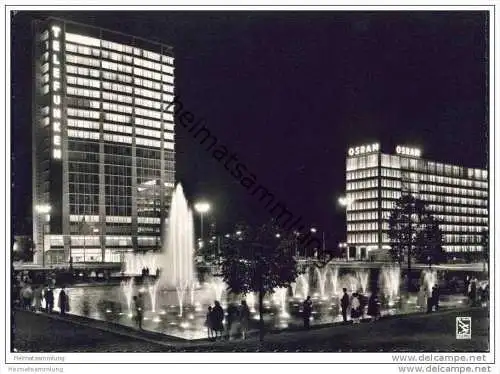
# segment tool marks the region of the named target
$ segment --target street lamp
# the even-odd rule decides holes
[[[347,210],[354,204],[355,200],[346,196],[342,196],[338,198],[338,204],[343,207],[345,212],[346,212],[346,232],[347,230]],[[347,260],[349,260],[349,250],[347,245],[346,255],[347,253]],[[347,231],[346,233],[346,240],[347,238]]]
[[[293,233],[294,235],[295,251],[295,257],[298,257],[298,238],[300,234],[298,231],[294,231]]]
[[[209,203],[207,202],[199,202],[194,205],[195,210],[199,213],[201,218],[200,225],[201,228],[200,233],[200,237],[203,238],[203,215],[209,211],[211,207]]]
[[[340,197],[339,196],[338,201],[339,205],[346,208],[354,203],[355,200],[344,196]]]
[[[42,227],[42,267],[45,267],[45,233],[46,221],[51,219],[49,214],[51,210],[51,206],[48,204],[41,204],[35,206],[35,211],[40,214],[46,214],[46,216],[43,222]]]
[[[326,232],[322,231],[322,250],[324,255],[326,248],[325,236],[325,233]],[[311,227],[310,232],[314,234],[318,233],[317,232],[317,229],[315,227]]]

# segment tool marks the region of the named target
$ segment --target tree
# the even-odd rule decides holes
[[[484,272],[488,271],[487,275],[489,278],[489,261],[490,257],[489,246],[489,232],[488,228],[487,228],[482,231],[481,236],[482,257],[483,261],[483,270]]]
[[[390,254],[394,261],[396,261],[401,265],[406,255],[408,270],[408,290],[410,290],[411,280],[411,261],[416,255],[419,249],[417,238],[423,230],[429,223],[430,214],[426,211],[425,204],[420,200],[411,195],[404,195],[396,201],[395,206],[389,217],[389,231],[388,233],[391,244]]]
[[[431,267],[431,263],[438,264],[445,260],[445,254],[442,247],[443,243],[442,233],[436,220],[431,216],[424,217],[422,231],[418,232],[416,239],[417,255],[417,259],[419,262],[426,263]]]
[[[264,332],[263,309],[263,300],[265,295],[273,292],[277,287],[288,287],[297,278],[296,262],[293,256],[293,238],[281,230],[272,222],[253,229],[249,228],[244,231],[239,231],[238,235],[232,235],[222,248],[222,254],[221,272],[230,292],[237,294],[246,294],[252,292],[259,292],[259,317],[260,339],[263,340]]]

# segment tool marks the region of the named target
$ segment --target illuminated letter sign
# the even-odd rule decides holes
[[[396,148],[396,153],[401,155],[415,157],[420,157],[421,155],[421,150],[417,148],[413,148],[409,147],[401,146],[398,145]]]
[[[61,88],[60,77],[60,67],[59,69],[60,62],[60,43],[59,38],[61,29],[57,26],[52,26],[52,36],[53,36],[51,53],[52,53],[51,61],[52,65],[52,116],[53,144],[53,150],[52,154],[54,159],[61,159],[61,154],[61,99],[60,92]]]
[[[374,144],[365,145],[354,147],[349,148],[348,153],[349,156],[353,156],[370,153],[377,152],[378,152],[380,148],[378,143],[372,143]]]

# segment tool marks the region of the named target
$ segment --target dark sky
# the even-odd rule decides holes
[[[210,130],[255,173],[259,181],[290,207],[293,212],[326,232],[330,243],[344,238],[345,221],[336,201],[345,189],[345,157],[348,146],[379,140],[383,149],[392,152],[396,143],[415,145],[423,149],[423,157],[474,167],[487,167],[487,47],[488,19],[486,13],[473,12],[139,12],[54,12],[49,14],[174,45],[176,61],[176,90],[186,107],[198,117],[205,117]],[[233,221],[261,222],[270,218],[264,208],[182,128],[177,129],[177,180],[182,182],[190,200],[202,197],[212,202],[218,225],[225,228]],[[12,42],[12,148],[15,156],[14,171],[13,211],[18,225],[31,212],[31,117],[31,21],[36,14],[19,13],[13,17]]]

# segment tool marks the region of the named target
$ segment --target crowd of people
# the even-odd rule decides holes
[[[424,285],[419,288],[418,292],[417,301],[417,306],[422,309],[429,313],[439,310],[439,289],[438,285],[434,285],[431,287]]]
[[[229,340],[236,336],[240,335],[242,339],[246,339],[248,332],[250,316],[250,310],[245,300],[242,300],[239,306],[233,303],[228,304],[226,316],[219,301],[215,301],[213,307],[208,305],[208,310],[206,316],[205,325],[207,329],[208,340],[224,339],[224,330],[226,330],[225,337]],[[224,316],[226,320],[226,325],[224,328]]]
[[[469,305],[475,307],[475,306],[486,305],[489,301],[489,282],[485,281],[481,282],[475,277],[471,277],[467,276],[465,280],[465,293],[467,297],[468,295],[469,301]]]
[[[51,282],[44,284],[36,284],[28,277],[23,277],[14,279],[12,287],[13,290],[12,295],[13,306],[38,313],[44,312],[53,314],[55,302],[55,297],[54,293],[55,285]],[[69,298],[67,294],[65,286],[62,287],[58,295],[58,303],[59,313],[63,315],[69,312]]]
[[[364,317],[365,309],[367,309],[367,313],[370,317],[372,321],[378,320],[380,318],[381,302],[378,295],[377,290],[373,290],[368,300],[366,298],[361,292],[353,292],[351,296],[347,293],[347,289],[343,287],[343,293],[340,304],[343,322],[347,322],[349,312],[350,310],[350,317],[354,324],[360,323],[361,319]]]
[[[366,297],[360,292],[353,292],[350,296],[348,293],[346,288],[343,288],[343,294],[340,300],[340,305],[343,322],[347,322],[350,313],[350,318],[354,324],[360,323],[365,314],[365,310],[367,309],[367,313],[372,321],[378,320],[380,317],[381,303],[377,291],[372,292],[367,301]],[[307,296],[302,305],[302,314],[305,329],[310,329],[310,323],[312,315],[313,306],[312,301],[310,296]]]

